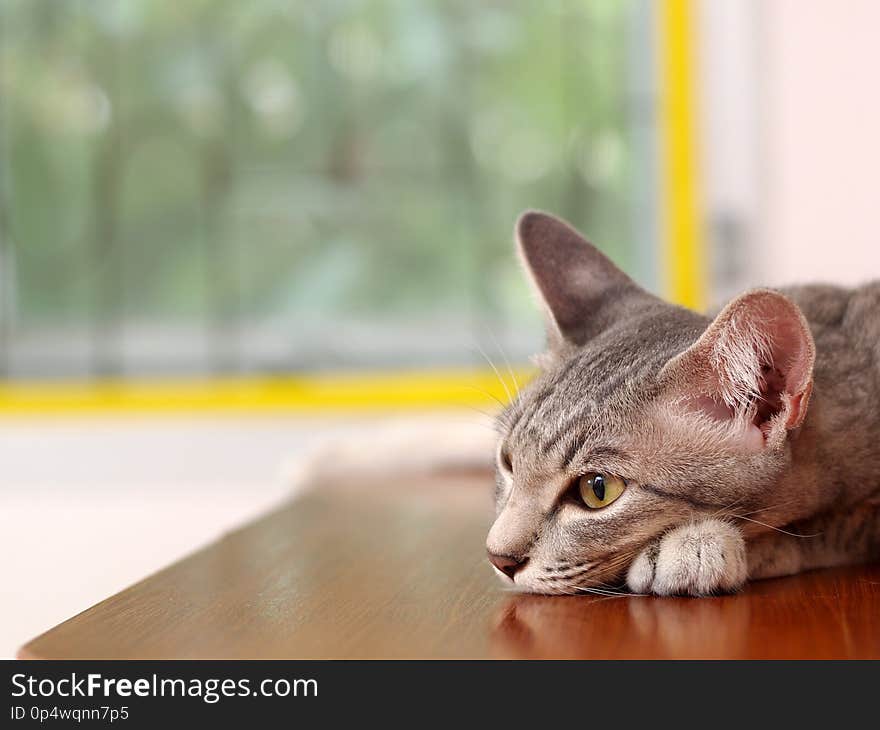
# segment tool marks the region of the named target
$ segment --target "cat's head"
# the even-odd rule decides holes
[[[516,224],[518,251],[547,312],[548,350],[538,358],[540,373],[501,415],[498,425],[496,519],[486,542],[490,558],[501,576],[527,591],[568,594],[581,588],[616,582],[641,548],[669,528],[702,515],[751,512],[768,505],[774,484],[790,461],[790,434],[803,423],[811,390],[815,344],[798,306],[778,292],[756,289],[733,300],[714,320],[665,302],[644,291],[569,225],[545,213],[527,212]]]

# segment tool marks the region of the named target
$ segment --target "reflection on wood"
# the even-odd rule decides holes
[[[568,658],[747,658],[880,658],[880,566],[858,567],[756,583],[738,596],[707,599],[548,597],[515,594],[502,589],[485,561],[483,543],[490,516],[489,485],[477,477],[460,476],[382,485],[326,485],[52,629],[25,646],[21,656],[55,658],[153,658],[160,657],[339,658],[421,657]]]

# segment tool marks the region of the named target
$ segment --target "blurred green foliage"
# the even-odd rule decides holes
[[[526,207],[545,207],[567,217],[626,265],[635,254],[630,193],[635,164],[627,138],[628,1],[341,0],[286,2],[267,0],[88,0],[5,0],[0,7],[0,161],[2,168],[0,235],[14,264],[15,304],[9,328],[96,323],[109,332],[133,322],[176,323],[236,328],[275,322],[295,335],[302,321],[331,339],[333,322],[507,322],[538,330],[538,319],[512,253],[511,230],[516,214]]]

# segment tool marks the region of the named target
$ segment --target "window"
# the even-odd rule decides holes
[[[648,21],[641,2],[499,2],[372,0],[327,3],[215,0],[70,2],[19,0],[0,5],[0,247],[2,367],[9,378],[190,373],[238,373],[477,363],[480,347],[502,349],[518,360],[541,345],[541,321],[511,250],[513,219],[526,207],[546,208],[567,217],[642,282],[650,286],[653,99]]]

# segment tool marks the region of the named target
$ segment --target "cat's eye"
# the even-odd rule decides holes
[[[510,454],[507,450],[503,449],[500,451],[499,460],[503,470],[507,472],[512,473],[513,469],[512,458]]]
[[[585,505],[592,509],[599,509],[612,503],[622,494],[626,487],[626,483],[622,478],[608,474],[591,472],[580,477],[578,484],[580,496]]]

